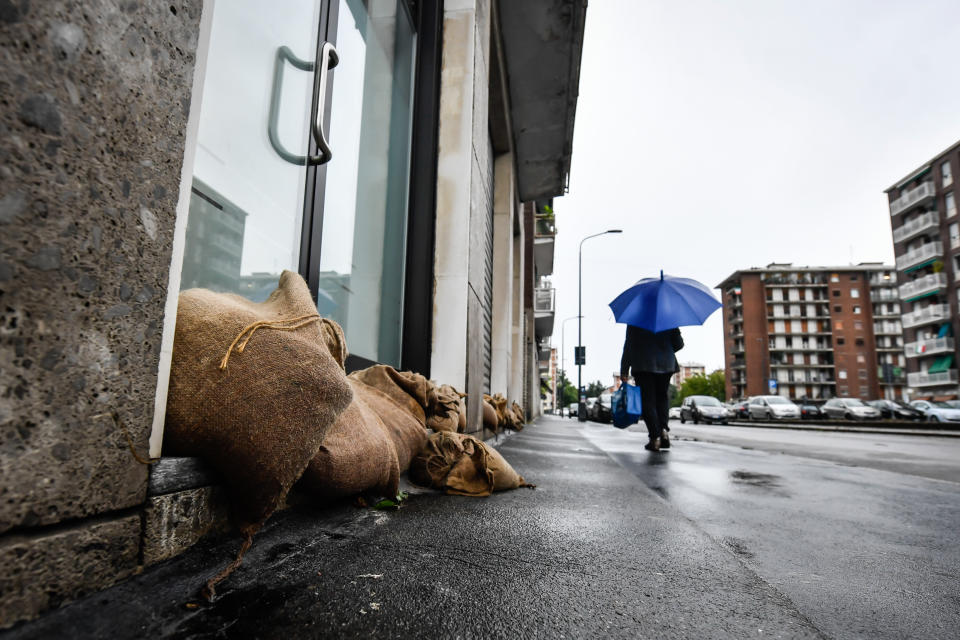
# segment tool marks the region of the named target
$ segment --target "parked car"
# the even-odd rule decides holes
[[[868,401],[867,404],[880,411],[882,418],[887,419],[914,420],[922,420],[926,417],[922,411],[904,403],[886,399],[877,399],[879,400]]]
[[[569,417],[577,417],[578,413],[578,403],[570,403],[566,409],[566,415]]]
[[[960,409],[960,400],[948,400],[943,402],[947,403],[946,404],[953,408],[955,408]]]
[[[960,409],[956,409],[944,402],[937,401],[915,400],[910,403],[911,406],[923,412],[927,421],[932,422],[960,422]]]
[[[744,419],[749,418],[749,414],[748,407],[749,399],[744,400],[732,403],[731,413],[731,417]]]
[[[825,415],[819,403],[808,400],[803,400],[798,403],[800,409],[801,419],[809,420],[822,419]]]
[[[669,419],[681,419],[681,407],[670,407],[668,414]]]
[[[597,402],[593,406],[593,414],[592,419],[599,422],[607,423],[612,422],[612,393],[603,393],[597,398]]]
[[[756,396],[751,398],[748,405],[749,419],[765,419],[769,420],[778,419],[799,419],[801,416],[799,407],[788,399],[784,397],[775,395],[765,395],[761,396]]]
[[[833,398],[824,403],[823,410],[828,418],[854,420],[872,420],[880,419],[881,415],[880,411],[855,398]]]
[[[702,422],[712,423],[719,422],[723,424],[728,424],[729,415],[728,411],[718,399],[711,396],[696,395],[685,398],[681,406],[680,419],[683,424],[689,419],[696,424]]]

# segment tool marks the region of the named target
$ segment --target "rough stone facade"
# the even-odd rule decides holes
[[[32,597],[26,584],[6,581],[0,595],[4,607],[3,624],[123,576],[138,558],[140,521],[122,510],[144,503],[148,469],[130,451],[146,452],[153,414],[160,339],[202,0],[172,0],[163,4],[125,0],[54,1],[0,0],[0,315],[0,534],[0,548],[25,550],[4,560],[5,573],[24,576],[47,591],[47,598]],[[56,535],[63,557],[89,558],[90,566],[77,570],[52,561],[32,567],[24,564],[53,548],[45,527],[66,522],[77,535]],[[96,516],[99,553],[83,555],[89,544],[81,519]]]

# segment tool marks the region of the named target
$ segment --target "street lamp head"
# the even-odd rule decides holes
[[[614,229],[606,231],[606,233],[622,233],[622,230],[620,229]]]

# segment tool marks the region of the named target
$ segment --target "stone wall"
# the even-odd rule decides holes
[[[202,0],[171,0],[163,3],[128,0],[46,1],[0,0],[0,327],[0,551],[6,576],[0,587],[0,627],[83,592],[101,588],[131,573],[137,565],[140,542],[139,515],[131,517],[131,509],[144,503],[148,470],[129,449],[146,454],[153,412],[164,305]]]

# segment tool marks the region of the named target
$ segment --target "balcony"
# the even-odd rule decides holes
[[[893,238],[895,243],[908,240],[928,230],[937,231],[939,226],[939,214],[935,211],[929,211],[899,227],[893,231]]]
[[[891,216],[896,215],[928,200],[933,198],[935,194],[934,186],[932,182],[928,181],[911,190],[905,192],[897,199],[889,203]]]
[[[911,358],[941,353],[953,353],[955,348],[954,338],[944,337],[917,341],[908,343],[904,346],[904,350],[906,358]]]
[[[902,271],[921,264],[926,261],[943,255],[943,246],[941,241],[935,241],[923,245],[899,256],[896,260],[896,268]]]
[[[547,287],[538,287],[533,290],[534,296],[535,330],[536,335],[541,338],[551,336],[553,328],[555,311],[555,289]]]
[[[535,224],[534,247],[534,264],[537,277],[551,275],[553,270],[556,228],[554,224],[552,215],[544,214],[537,214]]]
[[[907,385],[915,388],[920,387],[954,385],[958,383],[958,372],[955,368],[945,371],[931,374],[924,372],[907,373]]]
[[[927,275],[902,285],[899,288],[899,295],[901,299],[905,301],[912,298],[915,298],[938,291],[947,287],[947,280],[946,273],[941,272]]]
[[[948,304],[936,304],[920,309],[918,309],[901,317],[901,326],[905,329],[932,323],[941,322],[950,319],[950,309]]]

